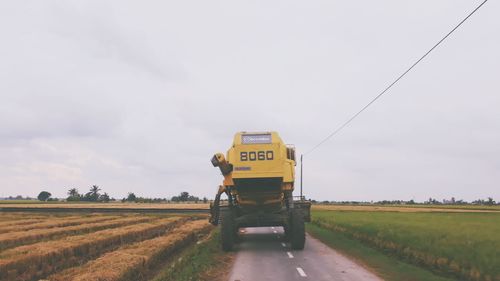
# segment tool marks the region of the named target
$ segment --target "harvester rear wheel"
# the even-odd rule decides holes
[[[285,242],[289,242],[290,241],[291,233],[290,229],[290,225],[285,225],[283,226],[284,232],[284,237],[283,237]]]
[[[300,211],[296,209],[292,209],[291,216],[291,231],[290,236],[291,248],[295,250],[302,250],[304,249],[305,241],[305,225],[303,215]]]
[[[234,236],[234,242],[235,244],[239,244],[242,240],[239,234],[239,228],[235,227],[234,228],[233,234]]]
[[[235,241],[235,235],[234,218],[233,214],[230,210],[226,210],[228,211],[221,212],[222,217],[221,222],[221,239],[222,249],[225,251],[231,251],[233,247]]]

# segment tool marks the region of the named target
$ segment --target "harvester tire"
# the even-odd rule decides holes
[[[302,250],[304,249],[305,241],[305,225],[303,216],[300,210],[294,209],[292,209],[291,216],[291,233],[290,238],[291,248],[295,250]]]
[[[231,211],[223,211],[225,212],[221,212],[222,217],[221,220],[221,241],[222,249],[225,251],[231,251],[233,248],[235,237],[234,217]]]
[[[237,229],[236,227],[234,233],[233,231],[234,239],[234,243],[237,244],[241,243],[242,241],[242,237],[240,235],[238,227]]]
[[[285,242],[290,242],[291,233],[290,229],[290,225],[285,225],[283,226],[284,232],[284,236],[283,238]]]

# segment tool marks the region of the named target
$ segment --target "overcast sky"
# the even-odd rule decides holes
[[[121,198],[131,191],[147,197],[169,197],[185,190],[199,196],[213,197],[222,177],[209,161],[214,152],[226,152],[236,131],[276,130],[286,142],[296,144],[299,153],[310,149],[384,88],[473,9],[480,1],[448,0],[400,1],[126,1],[23,1],[7,0],[0,3],[0,197],[19,194],[35,196],[43,189],[58,197],[66,196],[67,189],[75,187],[84,192],[94,183],[114,197]],[[304,186],[307,197],[323,200],[359,200],[451,198],[470,200],[489,197],[500,198],[500,2],[490,1],[413,71],[336,137],[307,156],[304,161]]]

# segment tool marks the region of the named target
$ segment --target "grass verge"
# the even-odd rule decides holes
[[[220,281],[225,280],[230,269],[234,258],[234,254],[221,251],[220,244],[219,245],[220,235],[219,229],[217,228],[204,240],[183,250],[174,261],[162,270],[152,281],[202,281],[206,280],[215,281]]]
[[[333,248],[365,265],[377,273],[376,274],[385,280],[390,281],[397,281],[401,280],[414,281],[450,281],[455,280],[435,275],[431,272],[410,264],[405,263],[392,256],[388,256],[372,248],[366,246],[360,242],[349,238],[341,233],[335,232],[325,229],[313,224],[307,224],[307,231],[313,236]]]

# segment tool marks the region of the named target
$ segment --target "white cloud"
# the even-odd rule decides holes
[[[423,1],[411,3],[389,0],[380,2],[223,2],[158,2],[139,3],[124,1],[33,1],[27,4],[7,0],[0,4],[0,186],[0,196],[23,194],[34,196],[43,188],[63,197],[68,188],[77,187],[82,191],[96,183],[113,196],[121,197],[131,190],[140,195],[168,197],[186,189],[200,196],[212,196],[222,177],[209,163],[211,154],[228,149],[235,131],[275,130],[301,151],[308,150],[374,96],[472,9],[475,4],[468,1]],[[306,194],[318,199],[343,200],[416,199],[455,197],[469,200],[489,196],[500,197],[497,186],[500,152],[498,73],[500,40],[493,35],[499,27],[498,3],[487,4],[428,58],[378,102],[334,139],[306,157],[305,170]]]

